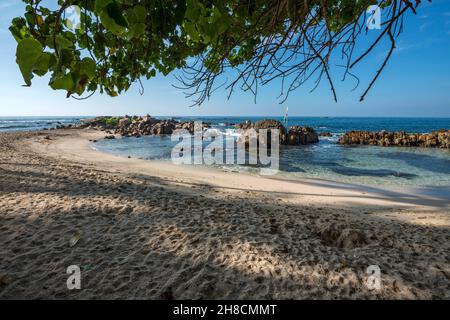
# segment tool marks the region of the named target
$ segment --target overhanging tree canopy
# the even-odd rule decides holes
[[[257,93],[258,87],[281,78],[282,94],[286,99],[289,93],[311,79],[318,85],[321,79],[326,79],[336,101],[337,97],[331,74],[330,67],[333,54],[338,53],[343,61],[344,78],[348,75],[356,78],[350,69],[364,59],[385,37],[391,43],[383,63],[374,73],[374,77],[361,96],[362,101],[385,66],[395,47],[395,41],[403,28],[403,17],[407,11],[414,12],[421,1],[415,0],[203,0],[59,0],[57,9],[44,8],[41,0],[22,0],[27,4],[24,16],[13,19],[10,30],[18,43],[16,57],[26,85],[30,86],[34,75],[41,76],[50,73],[50,88],[67,90],[67,96],[89,96],[98,90],[111,96],[117,96],[143,77],[152,78],[159,72],[166,75],[177,69],[184,70],[178,77],[180,85],[197,104],[204,102],[221,83],[217,83],[220,76],[229,70],[233,78],[224,84],[231,94],[236,87]],[[383,10],[382,28],[363,53],[356,56],[354,50],[360,35],[366,32],[367,8],[377,3]],[[67,8],[77,6],[80,10],[80,25],[71,29],[73,21],[67,17]]]

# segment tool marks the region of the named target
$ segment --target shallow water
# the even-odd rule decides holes
[[[294,117],[289,119],[288,126],[297,125],[310,126],[319,132],[330,132],[335,135],[331,138],[321,138],[318,144],[306,146],[282,146],[280,152],[280,176],[295,178],[311,177],[351,183],[360,183],[369,185],[450,186],[450,150],[414,148],[363,146],[340,146],[336,144],[338,135],[350,130],[388,131],[429,132],[440,129],[450,129],[450,118],[372,118]],[[100,140],[94,147],[109,153],[147,159],[170,160],[171,151],[176,142],[171,141],[170,137],[149,136],[140,138],[128,138],[112,140]],[[61,124],[77,123],[82,117],[0,117],[0,131],[19,131],[40,130],[44,128],[53,128]],[[232,125],[247,120],[255,121],[264,118],[260,117],[174,117],[179,121],[200,120],[210,123],[220,131],[232,130]],[[253,166],[217,165],[220,169],[260,173],[260,169]]]
[[[450,186],[450,150],[415,148],[363,146],[341,146],[336,144],[338,134],[351,130],[383,130],[394,131],[403,130],[409,132],[429,132],[443,128],[450,128],[450,119],[380,118],[292,118],[287,125],[302,125],[311,126],[319,132],[331,132],[335,135],[331,138],[321,137],[318,144],[303,146],[282,146],[280,150],[280,170],[279,175],[291,178],[319,178],[343,182],[373,185],[423,186]],[[95,144],[95,148],[115,154],[147,159],[170,160],[172,148],[179,142],[171,141],[170,137],[147,136],[140,138],[127,138],[112,140],[102,140]],[[253,121],[260,118],[238,118],[206,117],[204,118],[175,118],[182,121],[189,120],[201,120],[212,123],[213,127],[225,132],[231,128],[231,124],[242,122],[248,119]],[[232,165],[215,165],[224,170],[232,170],[258,173],[260,169],[254,166]],[[205,141],[204,146],[209,144]]]

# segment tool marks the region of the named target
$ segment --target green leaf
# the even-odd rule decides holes
[[[74,87],[74,83],[70,74],[66,74],[68,75],[63,75],[55,78],[50,81],[49,85],[50,85],[52,89],[57,90],[65,90],[69,91]]]
[[[20,42],[23,38],[23,36],[20,31],[16,26],[10,26],[9,29],[11,33],[17,42]]]
[[[57,49],[58,50],[64,49],[73,48],[73,43],[63,35],[60,34],[55,37],[55,41]],[[45,45],[49,47],[50,48],[54,49],[54,47],[53,36],[51,36],[46,39]]]
[[[194,22],[200,17],[200,9],[198,1],[194,0],[188,0],[187,3],[187,7],[185,15],[186,18],[191,21]]]
[[[128,23],[127,22],[122,14],[120,7],[118,6],[116,2],[112,2],[106,6],[106,10],[110,18],[112,18],[116,24],[120,26],[125,28],[128,27]]]
[[[96,0],[95,3],[95,10],[98,14],[108,5],[114,1],[112,0]]]
[[[59,53],[59,61],[58,59],[59,66],[69,66],[74,59],[75,58],[74,53],[74,52],[68,49],[61,49]]]
[[[16,61],[18,64],[25,82],[27,86],[31,86],[31,80],[33,76],[32,72],[35,64],[41,56],[43,49],[41,44],[37,40],[30,38],[28,38],[23,40],[18,44],[16,52]]]
[[[96,64],[91,58],[85,57],[80,63],[80,73],[85,75],[91,78],[95,77],[96,73]]]
[[[131,25],[129,29],[129,37],[132,38],[138,38],[145,33],[146,27],[147,26],[143,23],[136,23],[138,24]]]
[[[186,32],[193,41],[199,41],[200,38],[199,33],[196,28],[194,24],[190,22],[186,21],[185,21],[183,25],[183,27]]]
[[[101,12],[99,16],[100,16],[101,22],[105,28],[114,33],[119,35],[123,33],[125,30],[125,28],[124,27],[119,25],[111,18],[106,10],[105,10]]]
[[[137,19],[137,21],[141,22],[145,22],[146,21],[147,13],[146,9],[142,5],[138,5],[134,7],[134,11]]]
[[[40,76],[44,76],[48,71],[49,69],[56,61],[55,57],[51,54],[47,52],[43,52],[39,57],[33,67],[33,71],[36,75]]]

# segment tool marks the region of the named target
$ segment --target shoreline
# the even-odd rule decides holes
[[[411,299],[450,298],[450,222],[448,198],[376,188],[362,189],[358,186],[319,180],[288,181],[230,172],[120,157],[95,151],[89,147],[89,139],[105,135],[99,132],[82,130],[63,130],[49,132],[0,134],[0,205],[0,299],[18,299],[250,299]],[[66,290],[67,267],[71,265],[79,265],[82,272],[82,290]],[[366,286],[367,266],[377,265],[381,268],[382,288],[372,291]],[[73,246],[69,242],[76,233],[81,239]]]
[[[240,188],[246,191],[256,191],[278,193],[285,193],[299,196],[313,202],[317,201],[317,197],[341,197],[347,199],[359,204],[361,195],[365,195],[373,200],[363,198],[362,203],[367,204],[394,205],[422,205],[432,207],[450,208],[450,187],[443,186],[429,187],[368,185],[342,182],[316,178],[300,178],[290,179],[285,176],[263,176],[256,174],[221,170],[215,167],[188,165],[177,165],[167,161],[147,160],[115,155],[92,148],[89,141],[94,139],[99,140],[104,137],[104,133],[94,130],[85,130],[69,130],[67,135],[65,130],[56,132],[57,139],[46,145],[44,150],[40,150],[41,145],[32,142],[30,146],[34,151],[62,157],[83,162],[89,162],[96,165],[105,166],[120,172],[133,173],[137,172],[170,180],[174,176],[185,181],[211,185],[217,188],[229,189]],[[409,198],[411,202],[403,202],[401,198]],[[330,201],[334,204],[337,203],[335,199]],[[323,204],[323,200],[319,202]]]

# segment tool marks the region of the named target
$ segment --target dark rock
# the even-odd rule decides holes
[[[279,129],[279,138],[280,144],[286,144],[286,130],[280,121],[271,119],[263,119],[265,120],[260,120],[254,123],[247,121],[243,123],[235,125],[235,129],[241,130],[241,134],[240,141],[243,141],[247,146],[250,142],[250,139],[252,139],[252,135],[256,133],[256,138],[258,142],[258,145],[264,144],[270,147],[271,137],[271,133],[270,129]],[[259,134],[260,130],[267,130],[267,136],[263,135],[260,138]],[[262,138],[265,140],[260,140]]]
[[[288,135],[288,144],[293,145],[299,145],[297,144],[303,145],[315,143],[319,142],[318,136],[317,134],[312,128],[308,127],[307,127],[294,126],[290,128]]]
[[[286,130],[285,128],[280,121],[271,119],[264,119],[266,120],[261,120],[256,122],[254,125],[254,129],[259,133],[259,131],[265,129],[268,133],[266,138],[263,134],[263,139],[267,139],[267,141],[259,141],[259,143],[264,143],[268,145],[269,147],[271,140],[271,133],[270,129],[278,129],[279,131],[279,140],[280,144],[286,144],[286,140],[287,138],[286,134]]]
[[[131,124],[131,120],[130,118],[126,116],[126,117],[119,120],[118,125],[119,128],[129,126],[127,125]]]
[[[151,132],[152,134],[157,135],[168,134],[172,134],[173,130],[175,129],[175,125],[172,121],[168,120],[169,121],[163,121],[156,124],[152,127]]]
[[[338,144],[345,145],[367,145],[390,146],[417,147],[431,147],[450,148],[450,130],[441,130],[426,134],[412,133],[407,133],[403,131],[395,132],[388,132],[384,130],[379,132],[357,131],[351,131],[346,133],[339,138]]]
[[[251,133],[250,129],[254,129],[257,134],[262,129],[278,129],[280,136],[280,144],[287,145],[300,145],[298,144],[304,145],[318,142],[318,136],[316,132],[311,127],[292,126],[288,132],[281,122],[277,120],[267,119],[258,121],[254,124],[249,121],[239,124],[235,125],[235,129],[242,130],[242,135],[240,139],[244,139],[243,140],[247,146],[251,137]],[[263,143],[269,145],[271,140],[270,131],[268,131],[267,141],[259,141],[260,137],[257,135],[258,143]]]

